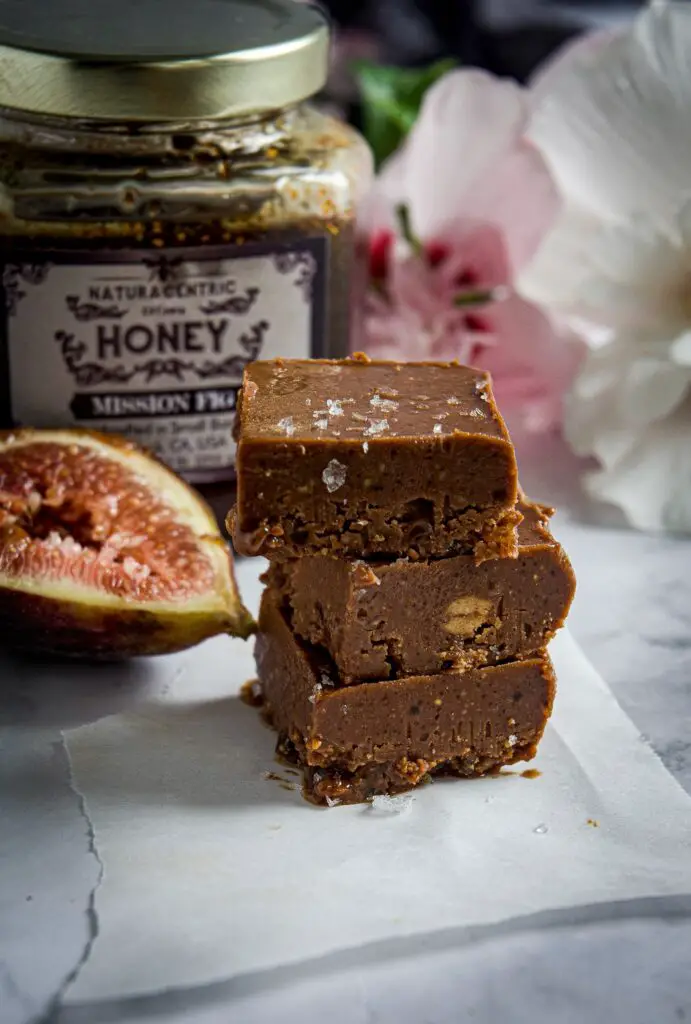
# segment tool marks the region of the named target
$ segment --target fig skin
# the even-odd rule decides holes
[[[61,600],[0,587],[0,618],[2,642],[13,649],[47,653],[90,660],[113,660],[175,653],[194,646],[209,638],[226,633],[246,639],[257,630],[251,615],[243,608],[243,614],[233,619],[222,612],[210,613],[205,611],[181,613],[101,607],[80,601]]]
[[[56,443],[60,445],[82,445],[128,466],[141,475],[154,498],[164,490],[167,496],[173,495],[171,518],[194,525],[197,545],[213,564],[215,583],[213,590],[178,600],[145,601],[114,595],[73,580],[0,575],[0,643],[10,648],[92,660],[113,660],[178,652],[222,633],[247,639],[257,627],[238,595],[230,546],[221,537],[214,515],[201,497],[172,471],[147,452],[121,437],[80,430],[21,430],[0,432],[0,453],[31,443]],[[14,543],[10,535],[0,529],[0,550]]]

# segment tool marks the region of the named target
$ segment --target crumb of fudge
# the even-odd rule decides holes
[[[263,694],[261,685],[258,679],[253,679],[244,683],[240,690],[240,699],[250,707],[261,708],[263,704]]]

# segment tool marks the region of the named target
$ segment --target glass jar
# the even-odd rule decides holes
[[[232,478],[234,400],[245,364],[253,358],[341,356],[348,350],[354,211],[372,176],[369,149],[354,130],[302,102],[324,84],[329,37],[322,16],[313,8],[287,0],[165,0],[128,0],[106,13],[90,0],[68,0],[48,39],[31,40],[22,24],[0,24],[0,255],[4,309],[0,339],[0,417],[2,425],[79,426],[121,433],[149,448],[192,481],[214,482]]]

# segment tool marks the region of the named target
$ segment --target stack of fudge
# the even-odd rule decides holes
[[[279,734],[279,752],[303,767],[306,797],[318,803],[352,803],[405,791],[435,775],[478,776],[533,757],[552,708],[556,681],[545,646],[567,615],[576,584],[568,559],[547,528],[551,510],[530,502],[520,493],[514,449],[484,373],[455,363],[382,363],[359,356],[346,360],[282,360],[251,363],[245,371],[237,420],[237,503],[228,520],[237,552],[268,557],[255,655],[264,710]]]

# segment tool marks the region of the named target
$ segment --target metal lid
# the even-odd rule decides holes
[[[0,5],[0,106],[41,115],[99,120],[153,122],[224,118],[250,112],[275,110],[318,92],[326,80],[328,56],[328,28],[324,17],[315,7],[292,0],[117,0],[4,0]]]

